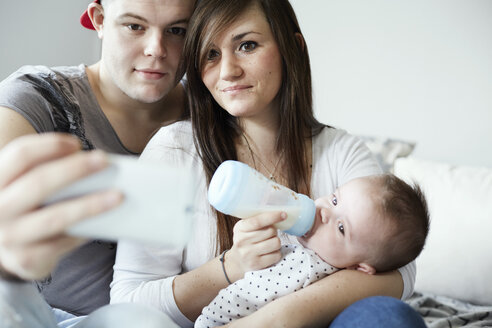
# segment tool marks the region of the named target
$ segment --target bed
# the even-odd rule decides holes
[[[406,302],[418,311],[425,321],[428,327],[437,328],[466,327],[492,327],[492,306],[485,306],[475,305],[471,303],[461,301],[457,299],[429,293],[423,293],[415,292],[413,296]]]

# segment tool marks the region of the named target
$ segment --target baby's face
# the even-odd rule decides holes
[[[384,235],[386,228],[380,224],[384,221],[380,218],[372,193],[377,192],[377,188],[372,180],[365,178],[361,178],[352,180],[339,188],[331,195],[320,198],[315,201],[316,207],[316,216],[312,230],[306,235],[299,238],[300,244],[314,251],[326,262],[338,268],[346,268],[361,263],[366,263],[372,256],[372,252],[378,248],[373,247]]]

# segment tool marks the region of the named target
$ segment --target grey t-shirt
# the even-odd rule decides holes
[[[0,83],[0,106],[7,107],[19,113],[29,121],[38,133],[54,131],[71,133],[80,139],[85,150],[97,148],[112,153],[136,155],[124,147],[101,109],[89,84],[84,65],[50,68],[43,66],[24,66]],[[109,286],[112,279],[116,245],[105,241],[91,241],[69,254],[61,260],[49,278],[35,283],[50,305],[77,315],[88,314],[101,306],[109,303]]]

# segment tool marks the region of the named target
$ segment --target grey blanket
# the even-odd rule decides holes
[[[442,328],[465,327],[492,327],[492,306],[480,306],[445,297],[428,294],[416,293],[406,302],[421,314],[429,328]]]

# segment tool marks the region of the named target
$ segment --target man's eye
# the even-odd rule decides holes
[[[126,25],[128,29],[130,29],[132,31],[136,31],[143,30],[143,27],[141,25],[137,24],[130,24]]]
[[[219,56],[219,52],[213,49],[212,49],[208,52],[207,56],[207,60],[213,60]]]
[[[343,223],[339,222],[338,225],[338,229],[343,236],[345,233]]]
[[[335,195],[333,195],[332,198],[332,204],[335,206],[337,206],[337,199]]]
[[[249,41],[242,43],[239,48],[241,51],[245,51],[247,52],[255,50],[257,46],[257,43],[252,41]]]
[[[168,32],[174,35],[180,36],[184,36],[186,34],[186,30],[185,28],[177,27],[173,27],[169,29]]]

